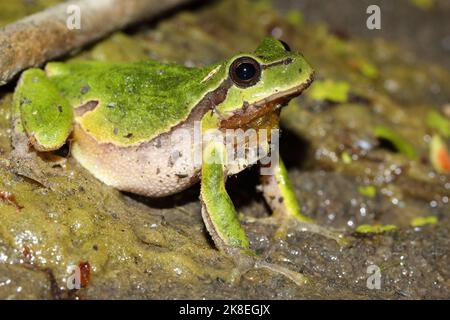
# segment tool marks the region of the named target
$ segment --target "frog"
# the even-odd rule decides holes
[[[151,60],[131,62],[79,61],[47,63],[44,69],[32,68],[22,72],[13,96],[13,147],[18,150],[46,154],[54,152],[70,142],[70,153],[81,166],[105,184],[122,191],[155,198],[176,194],[200,182],[201,214],[205,225],[217,249],[242,261],[260,261],[260,265],[266,266],[250,247],[250,243],[231,199],[226,190],[226,179],[257,163],[267,170],[268,164],[261,164],[262,157],[272,159],[270,174],[261,176],[262,192],[272,211],[280,216],[309,223],[310,219],[302,214],[285,166],[276,149],[250,160],[232,159],[224,142],[219,139],[194,139],[205,136],[210,132],[221,133],[232,130],[254,129],[275,132],[279,127],[281,109],[310,86],[313,81],[315,72],[302,54],[293,50],[284,42],[273,37],[265,37],[253,52],[239,54],[205,67],[194,67]],[[267,151],[271,143],[272,133],[268,139],[258,139],[257,144]],[[200,161],[193,161],[193,149],[199,152]]]

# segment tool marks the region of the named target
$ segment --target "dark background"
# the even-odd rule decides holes
[[[333,31],[350,36],[361,36],[369,38],[382,37],[400,44],[407,50],[413,51],[421,58],[439,63],[450,69],[450,0],[435,0],[432,8],[425,10],[413,5],[411,0],[274,0],[273,3],[283,12],[289,9],[300,9],[304,14],[305,20],[309,22],[326,21]],[[367,7],[372,4],[380,6],[382,30],[367,30],[366,25],[367,16],[366,11]]]

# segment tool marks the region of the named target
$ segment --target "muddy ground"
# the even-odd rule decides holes
[[[440,54],[425,56],[393,38],[387,40],[382,37],[357,38],[351,30],[342,31],[306,5],[313,1],[301,1],[303,12],[289,2],[247,1],[217,1],[208,5],[199,5],[119,32],[68,59],[87,59],[129,61],[149,58],[203,66],[240,51],[253,50],[267,33],[280,37],[305,55],[317,71],[317,80],[304,96],[291,102],[282,114],[281,154],[285,159],[304,213],[328,230],[336,230],[344,235],[341,242],[304,230],[292,222],[282,237],[277,231],[282,221],[268,218],[271,214],[257,189],[258,171],[254,168],[229,179],[227,186],[255,250],[269,261],[303,274],[309,282],[299,286],[281,275],[257,268],[237,278],[233,260],[216,250],[201,220],[198,185],[175,196],[162,199],[152,199],[121,193],[102,184],[69,157],[62,165],[11,161],[9,111],[14,83],[0,89],[0,298],[163,299],[185,298],[303,299],[319,298],[362,299],[425,299],[450,297],[450,230],[449,213],[450,182],[445,160],[445,147],[450,137],[450,75],[447,62]],[[0,25],[44,7],[46,1],[18,2],[7,17],[0,16]],[[81,267],[83,289],[69,291],[66,284],[73,266]],[[449,9],[439,1],[434,1],[435,8],[420,8],[403,1],[410,11],[420,15]],[[370,289],[367,284],[369,266],[379,267],[381,278],[379,289]]]

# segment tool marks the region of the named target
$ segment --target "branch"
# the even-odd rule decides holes
[[[159,15],[163,12],[193,0],[79,0],[66,2],[22,19],[0,30],[0,86],[5,84],[21,71],[27,68],[41,65],[45,62],[68,53],[108,34],[115,30],[120,29],[130,24]],[[72,5],[78,6],[80,12],[80,29],[69,29],[66,22],[73,16]]]

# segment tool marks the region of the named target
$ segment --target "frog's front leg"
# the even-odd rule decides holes
[[[299,285],[305,284],[306,279],[303,275],[279,265],[269,263],[258,257],[249,247],[249,242],[244,229],[240,223],[234,206],[225,188],[226,170],[226,149],[224,145],[220,143],[212,142],[203,147],[201,192],[202,210],[202,216],[205,224],[214,242],[218,249],[225,252],[233,257],[237,265],[239,272],[239,276],[252,268],[264,268],[280,274],[290,279]]]
[[[281,158],[277,157],[276,163],[272,164],[271,170],[266,170],[272,174],[261,174],[261,180],[263,195],[266,201],[272,210],[273,214],[277,216],[294,218],[302,222],[312,222],[312,219],[302,214],[291,182],[284,164]]]
[[[208,230],[212,237],[214,242],[219,249],[233,255],[237,253],[246,253],[251,255],[249,248],[249,242],[245,232],[238,219],[235,208],[225,188],[226,172],[226,159],[227,155],[225,146],[219,142],[209,142],[203,148],[203,153],[201,175],[202,175],[201,184],[202,216]]]
[[[227,152],[226,147],[222,142],[212,141],[205,144],[202,149],[201,188],[202,216],[208,231],[218,249],[230,255],[234,260],[237,266],[238,273],[238,277],[247,271],[252,268],[264,268],[280,274],[290,279],[299,285],[305,284],[306,279],[303,275],[279,265],[269,263],[260,258],[250,249],[249,242],[244,229],[239,220],[234,206],[225,188],[225,182],[227,175]]]

